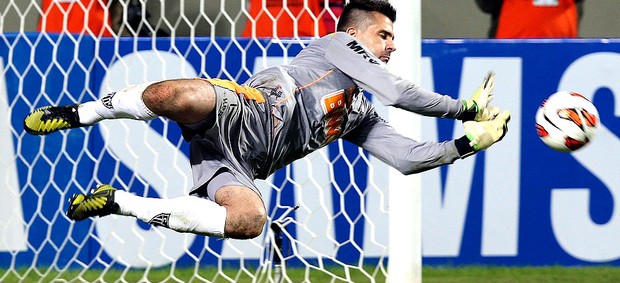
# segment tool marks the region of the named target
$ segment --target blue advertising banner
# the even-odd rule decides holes
[[[507,137],[490,150],[422,174],[423,244],[423,264],[436,265],[492,264],[497,265],[618,265],[620,261],[620,211],[615,203],[620,199],[619,150],[620,123],[617,119],[615,94],[620,92],[620,40],[581,39],[508,41],[490,40],[424,40],[422,48],[422,87],[465,99],[472,94],[487,71],[494,70],[497,75],[494,105],[511,110],[512,116]],[[72,130],[42,138],[25,134],[22,125],[24,116],[36,107],[89,101],[133,83],[163,79],[202,77],[230,78],[243,83],[253,72],[275,64],[285,63],[302,49],[307,42],[236,39],[178,38],[99,40],[15,34],[0,42],[1,75],[7,89],[0,91],[10,117],[5,128],[0,124],[0,136],[12,136],[13,153],[5,152],[2,158],[14,161],[5,171],[16,176],[14,188],[4,191],[0,203],[18,212],[11,222],[19,224],[0,243],[0,265],[56,264],[62,266],[79,262],[95,263],[95,258],[108,262],[134,266],[161,265],[169,264],[192,265],[196,259],[187,253],[200,254],[205,247],[228,259],[261,257],[262,248],[249,245],[231,251],[224,241],[154,229],[127,217],[108,217],[97,220],[93,228],[90,220],[74,223],[63,217],[67,197],[105,183],[111,183],[140,195],[155,197],[170,197],[185,194],[192,181],[187,162],[188,148],[175,124],[159,118],[146,123],[138,121],[105,121],[94,127]],[[328,146],[327,155],[333,160],[334,180],[320,170],[314,170],[314,178],[331,197],[324,200],[334,212],[329,221],[333,228],[325,230],[325,220],[303,221],[309,231],[328,231],[339,244],[335,257],[343,262],[355,262],[361,257],[378,257],[385,252],[370,246],[365,223],[349,221],[371,213],[362,211],[362,203],[375,203],[367,189],[369,165],[357,164],[352,175],[346,161],[339,153],[343,147],[345,156],[357,156],[357,148],[346,143]],[[591,99],[598,108],[602,125],[591,144],[574,153],[559,153],[545,146],[536,135],[534,116],[539,106],[547,96],[560,90],[576,91]],[[281,190],[273,195],[269,186],[260,183],[271,217],[282,215],[283,205],[295,205],[299,196],[291,180],[303,185],[308,165],[295,163],[271,176],[269,181]],[[425,118],[422,128],[424,140],[450,140],[463,134],[459,121]],[[219,258],[204,255],[200,263],[215,263]],[[289,231],[293,237],[305,237],[300,227]],[[353,190],[343,190],[353,182],[365,195]],[[291,215],[297,218],[308,217],[300,211]]]
[[[441,93],[469,95],[462,86],[476,81],[468,74],[482,68],[496,70],[497,76],[494,104],[513,112],[507,139],[477,158],[469,186],[456,186],[451,190],[451,170],[459,170],[459,164],[442,169],[441,184],[444,207],[427,209],[459,220],[459,213],[445,215],[446,211],[466,213],[461,223],[451,218],[435,229],[456,232],[456,236],[446,236],[432,228],[438,221],[428,214],[424,214],[424,228],[432,231],[424,235],[424,259],[426,264],[446,264],[475,263],[529,265],[576,265],[596,263],[617,264],[620,254],[617,237],[620,236],[617,202],[620,191],[617,170],[620,165],[614,158],[620,127],[616,118],[618,101],[614,96],[620,89],[620,46],[618,41],[602,40],[527,40],[523,41],[489,40],[445,40],[441,41],[424,41],[423,56],[428,59],[424,75],[426,84]],[[602,125],[591,144],[574,153],[560,153],[550,149],[539,140],[535,128],[535,113],[542,102],[550,95],[561,90],[576,91],[592,100],[599,112]],[[438,120],[437,132],[439,139],[448,139],[452,136],[450,123]],[[463,208],[450,202],[450,194],[458,196]],[[428,197],[423,199],[423,205],[433,202]],[[470,192],[459,196],[458,189]],[[452,180],[463,181],[457,177]]]

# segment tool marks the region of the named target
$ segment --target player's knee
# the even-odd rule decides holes
[[[227,212],[225,233],[227,237],[241,239],[248,239],[257,237],[262,234],[267,218],[267,213],[262,200],[256,192],[246,187],[240,186],[223,186],[215,194],[215,201],[226,208]],[[223,174],[217,176],[225,176]]]
[[[227,227],[226,236],[233,238],[240,239],[248,239],[255,238],[261,235],[264,229],[265,224],[267,220],[267,216],[264,209],[253,209],[249,210],[245,210],[242,216],[237,216],[237,223],[227,223]]]
[[[253,238],[257,237],[261,235],[265,226],[267,219],[266,213],[264,209],[257,209],[247,215],[246,219],[248,222],[246,226],[247,227],[245,236],[248,238]]]
[[[142,98],[145,104],[150,110],[159,115],[164,116],[170,111],[169,107],[170,103],[173,100],[174,92],[173,88],[168,82],[164,81],[149,85],[142,94]]]

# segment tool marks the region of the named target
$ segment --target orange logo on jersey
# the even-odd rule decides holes
[[[343,131],[343,126],[347,119],[346,116],[349,111],[349,107],[352,103],[353,99],[362,91],[356,87],[351,87],[346,89],[340,90],[326,95],[321,98],[322,109],[325,115],[323,119],[325,126],[324,133],[325,131],[325,140],[323,145],[325,145],[340,137]]]
[[[339,91],[326,95],[321,98],[321,103],[323,106],[323,113],[325,113],[325,117],[323,118],[325,121],[325,144],[327,144],[338,138],[342,132],[342,125],[344,121],[344,116],[346,113],[346,105],[345,101],[344,90],[339,90]]]
[[[324,96],[321,99],[323,110],[325,114],[324,118],[325,124],[325,135],[326,139],[324,144],[327,144],[339,137],[342,131],[342,125],[344,122],[344,115],[346,115],[346,106],[345,93],[343,89],[338,91]]]

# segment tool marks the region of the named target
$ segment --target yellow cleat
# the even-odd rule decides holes
[[[66,215],[71,219],[78,221],[95,216],[105,216],[114,213],[118,211],[118,206],[114,201],[114,194],[116,189],[109,185],[100,185],[88,195],[80,194],[74,195],[68,200],[70,205]]]
[[[24,128],[26,132],[35,135],[45,135],[60,130],[85,126],[79,122],[78,110],[78,105],[60,106],[46,106],[37,109],[24,118]]]

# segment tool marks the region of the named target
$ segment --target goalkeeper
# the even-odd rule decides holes
[[[344,7],[335,33],[313,40],[290,64],[267,69],[256,74],[243,84],[217,79],[189,79],[171,80],[133,85],[94,101],[75,105],[42,107],[29,114],[24,121],[25,130],[30,134],[43,135],[60,130],[93,125],[105,119],[125,118],[147,120],[162,116],[178,122],[183,131],[183,136],[190,144],[190,158],[194,181],[190,195],[171,199],[145,198],[102,184],[88,194],[77,194],[69,199],[68,218],[75,220],[112,214],[132,216],[150,224],[184,232],[224,238],[248,239],[261,235],[267,219],[266,209],[254,180],[266,178],[277,170],[339,138],[352,142],[404,174],[416,173],[454,162],[491,146],[506,134],[510,114],[488,106],[493,88],[494,76],[490,73],[470,100],[459,100],[422,89],[410,82],[394,75],[384,68],[395,50],[393,26],[397,12],[386,0],[351,1]],[[420,142],[402,136],[378,115],[370,101],[363,95],[363,90],[371,93],[384,104],[428,116],[463,120],[465,136],[453,140],[441,142]]]

